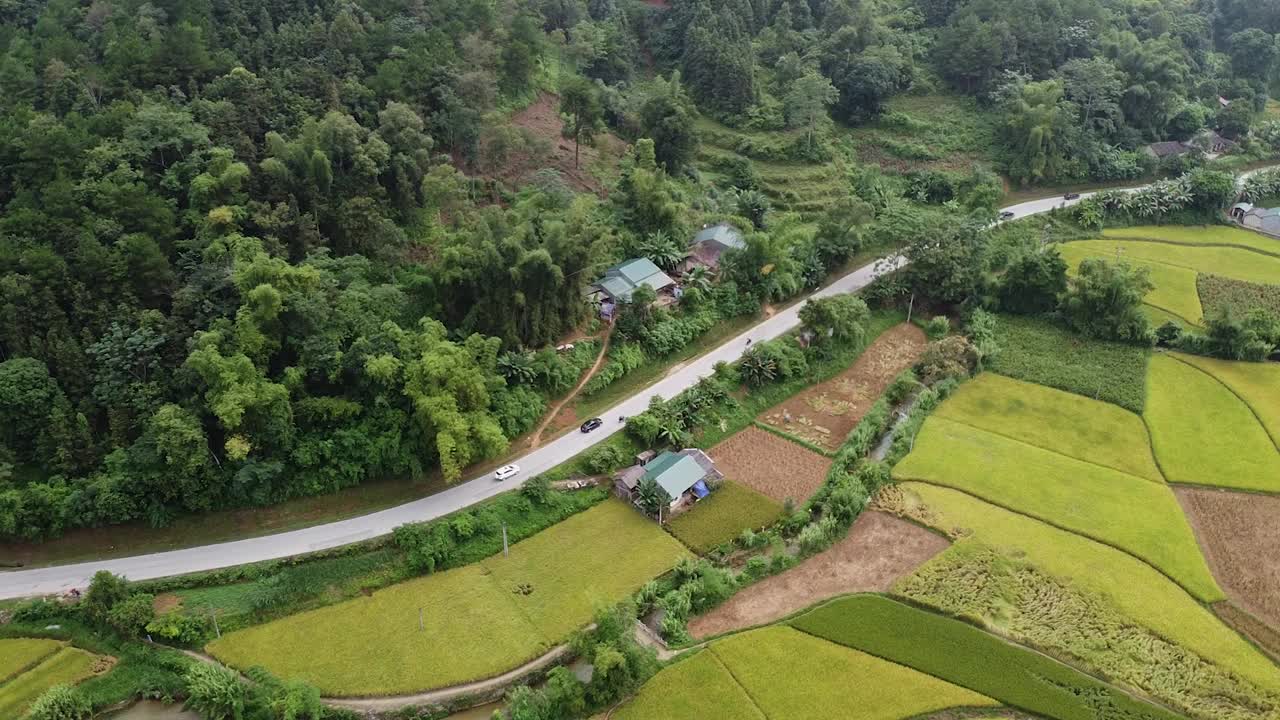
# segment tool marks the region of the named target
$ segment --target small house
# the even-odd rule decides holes
[[[1165,142],[1158,142],[1149,144],[1146,148],[1147,153],[1158,160],[1162,160],[1169,157],[1178,156],[1186,153],[1190,148],[1182,142],[1174,141],[1167,141]]]
[[[615,474],[615,493],[625,499],[634,500],[637,487],[645,479],[652,479],[672,498],[669,509],[673,510],[683,504],[694,502],[709,494],[712,488],[724,477],[716,468],[713,461],[701,449],[687,448],[677,452],[667,451],[657,455],[643,465],[633,465]]]
[[[658,295],[658,304],[668,304],[675,299],[676,282],[648,258],[638,258],[625,261],[607,269],[601,279],[591,286],[588,292],[588,299],[601,305],[603,317],[611,317],[617,304],[629,300],[634,291],[641,286],[650,286]]]
[[[727,223],[721,223],[703,228],[693,237],[689,245],[685,258],[677,268],[677,272],[684,273],[695,267],[703,267],[712,272],[718,271],[722,256],[727,250],[745,248],[745,242],[740,232],[733,226]]]

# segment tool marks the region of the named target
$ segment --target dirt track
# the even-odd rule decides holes
[[[792,569],[749,586],[715,609],[690,621],[689,630],[693,637],[700,639],[728,631],[772,622],[829,597],[852,592],[887,591],[901,577],[912,572],[927,560],[948,547],[948,541],[940,536],[910,523],[877,511],[866,511],[856,521],[846,538],[827,550],[806,560]]]

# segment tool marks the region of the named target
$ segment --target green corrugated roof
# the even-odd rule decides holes
[[[597,284],[609,295],[618,300],[627,300],[635,288],[641,285],[647,285],[657,290],[672,285],[675,281],[657,267],[653,262],[646,258],[638,258],[621,263],[606,270],[605,275]]]
[[[678,497],[706,475],[705,471],[693,458],[668,451],[666,451],[645,465],[645,477],[653,480],[667,492],[673,499]]]
[[[715,241],[725,248],[738,248],[743,247],[745,243],[737,229],[725,223],[721,223],[704,229],[695,235],[693,244]]]
[[[655,274],[661,274],[661,270],[650,260],[646,258],[639,258],[624,262],[617,266],[617,273],[627,280],[631,285],[636,286]]]

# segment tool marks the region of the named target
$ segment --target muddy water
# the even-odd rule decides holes
[[[496,702],[479,706],[447,716],[444,720],[490,720],[493,716],[494,712],[502,708],[502,702]]]
[[[157,701],[149,700],[143,700],[129,707],[111,714],[104,716],[104,720],[200,720],[200,716],[193,712],[184,710],[181,703],[166,705]]]

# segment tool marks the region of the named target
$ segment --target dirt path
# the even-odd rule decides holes
[[[846,537],[827,550],[805,560],[795,567],[747,587],[721,605],[689,622],[689,632],[694,638],[702,639],[733,630],[770,623],[826,598],[851,592],[886,591],[902,576],[912,572],[927,560],[948,547],[948,541],[937,534],[882,512],[866,511],[856,521]]]
[[[612,336],[612,325],[610,325],[605,333],[601,349],[595,362],[568,396],[547,413],[546,417],[530,438],[528,442],[528,449],[534,449],[540,445],[542,436],[547,427],[552,423],[566,405],[574,400],[586,384],[600,368],[605,360]]]

